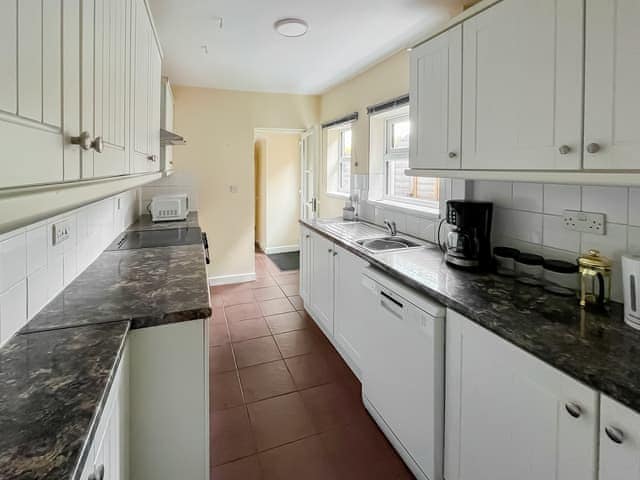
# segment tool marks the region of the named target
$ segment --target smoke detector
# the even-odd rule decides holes
[[[298,18],[285,18],[279,20],[274,23],[274,28],[277,32],[283,36],[288,37],[298,37],[302,36],[306,34],[309,28],[307,23],[303,20]]]

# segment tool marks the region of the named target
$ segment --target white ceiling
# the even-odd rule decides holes
[[[362,71],[368,66],[409,45],[437,25],[443,23],[462,9],[460,0],[149,0],[165,55],[163,70],[174,84],[238,90],[318,94]],[[273,30],[274,21],[285,17],[299,17],[309,22],[309,32],[301,38],[284,38]],[[218,17],[223,19],[222,29],[218,27]],[[207,46],[208,54],[203,51],[202,44]]]

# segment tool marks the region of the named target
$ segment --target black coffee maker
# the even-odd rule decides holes
[[[491,249],[490,244],[493,204],[489,202],[480,202],[460,200],[449,200],[447,204],[447,215],[446,220],[449,226],[450,231],[447,236],[445,252],[445,261],[457,267],[472,269],[489,269],[491,264]]]

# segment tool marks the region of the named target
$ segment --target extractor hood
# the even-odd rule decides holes
[[[167,130],[161,127],[160,132],[160,142],[161,146],[172,145],[184,145],[188,142],[181,136],[177,134]]]

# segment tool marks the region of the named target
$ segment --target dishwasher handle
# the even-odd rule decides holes
[[[380,289],[380,305],[386,310],[398,318],[403,320],[404,316],[403,313],[404,305],[390,294]]]

